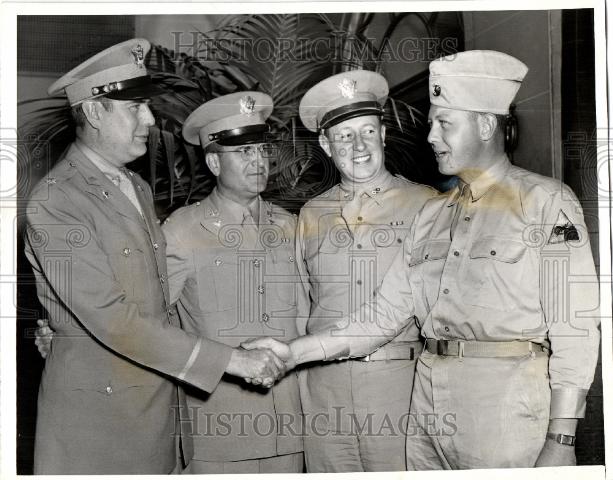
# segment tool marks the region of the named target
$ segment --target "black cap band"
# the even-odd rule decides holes
[[[214,133],[208,135],[210,141],[215,142],[223,146],[233,146],[251,143],[261,143],[263,140],[263,134],[269,132],[269,128],[267,124],[256,124],[222,131]]]
[[[163,89],[152,83],[152,78],[148,75],[137,77],[116,82],[111,82],[107,84],[91,88],[92,95],[104,95],[111,99],[124,100],[138,99],[147,98],[164,93]]]
[[[329,111],[323,116],[319,126],[320,129],[328,128],[348,119],[366,115],[375,115],[382,116],[384,112],[382,106],[376,101],[363,101],[342,106]]]

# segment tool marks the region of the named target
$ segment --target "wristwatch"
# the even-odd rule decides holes
[[[547,438],[555,441],[560,444],[570,446],[574,446],[575,444],[576,437],[572,435],[560,434],[559,434],[548,432],[547,434]]]

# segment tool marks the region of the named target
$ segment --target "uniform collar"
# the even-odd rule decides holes
[[[386,191],[392,187],[394,177],[385,169],[374,181],[365,183],[356,183],[343,179],[340,184],[340,199],[351,200],[354,194],[367,196],[374,200],[378,205],[377,196]]]
[[[506,155],[504,158],[493,165],[483,172],[479,177],[469,184],[465,183],[460,178],[458,183],[451,194],[448,206],[454,206],[458,201],[464,188],[468,188],[473,202],[477,201],[481,198],[495,185],[501,182],[505,177],[511,165]]]
[[[223,224],[241,224],[246,215],[250,215],[250,209],[221,194],[216,186],[211,193],[210,198],[216,209]],[[258,202],[259,204],[260,217],[257,224],[261,224],[262,216],[265,210],[265,206],[259,195],[249,207],[255,207]]]
[[[107,160],[89,147],[83,142],[78,139],[75,142],[76,147],[80,150],[82,154],[94,164],[107,178],[111,179],[118,177],[121,173],[120,168],[112,164]]]

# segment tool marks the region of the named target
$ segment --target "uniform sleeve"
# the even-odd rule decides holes
[[[26,237],[26,254],[38,279],[37,287],[42,303],[49,309],[55,310],[58,303],[93,337],[112,351],[139,364],[193,385],[208,392],[213,391],[223,374],[231,356],[231,348],[213,341],[191,335],[173,326],[162,318],[143,317],[137,302],[132,302],[114,275],[108,256],[98,242],[94,223],[63,194],[56,190],[54,194],[55,199],[30,204]],[[57,250],[66,253],[70,260],[68,268],[57,268]],[[57,323],[51,327],[61,330],[63,325]],[[68,321],[60,316],[55,322]]]
[[[544,209],[543,236],[545,243],[541,251],[541,301],[548,330],[548,338],[551,345],[551,355],[549,365],[550,385],[552,390],[550,418],[582,418],[585,413],[587,392],[592,382],[597,361],[600,335],[599,330],[599,287],[587,231],[579,201],[568,187],[564,186],[562,190],[552,194]]]
[[[189,248],[181,241],[180,237],[171,226],[174,223],[165,223],[162,227],[165,237],[167,245],[166,249],[167,261],[168,282],[170,297],[170,303],[175,304],[178,300],[185,285],[187,279],[193,270],[193,264]]]
[[[332,329],[319,332],[316,335],[325,354],[325,359],[329,360],[350,357],[360,357],[371,353],[394,338],[413,320],[414,308],[412,293],[409,281],[409,267],[415,221],[408,236],[404,240],[403,247],[398,252],[375,295],[371,301],[364,304],[347,318],[341,320]]]

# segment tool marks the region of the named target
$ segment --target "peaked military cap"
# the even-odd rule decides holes
[[[253,91],[247,91],[225,95],[206,102],[191,113],[184,123],[182,131],[184,139],[188,142],[194,144],[200,144],[203,148],[214,142],[224,146],[232,146],[263,142],[269,129],[266,121],[272,112],[273,108],[273,103],[270,96],[261,92]]]
[[[48,95],[55,95],[65,90],[69,103],[73,106],[86,100],[100,97],[106,97],[119,100],[131,100],[144,99],[162,93],[161,89],[153,84],[144,64],[144,60],[150,49],[150,43],[144,39],[132,39],[107,48],[90,58],[67,73],[51,85],[48,90]]]
[[[429,94],[431,104],[447,108],[498,114],[507,114],[510,106],[529,68],[524,63],[509,55],[501,52],[485,50],[473,50],[458,53],[437,59],[430,63]]]
[[[389,90],[388,83],[382,75],[374,72],[362,70],[353,70],[334,75],[316,84],[305,94],[300,103],[299,114],[304,125],[311,131],[316,131],[330,127],[348,119],[366,115],[383,115],[383,109]]]

